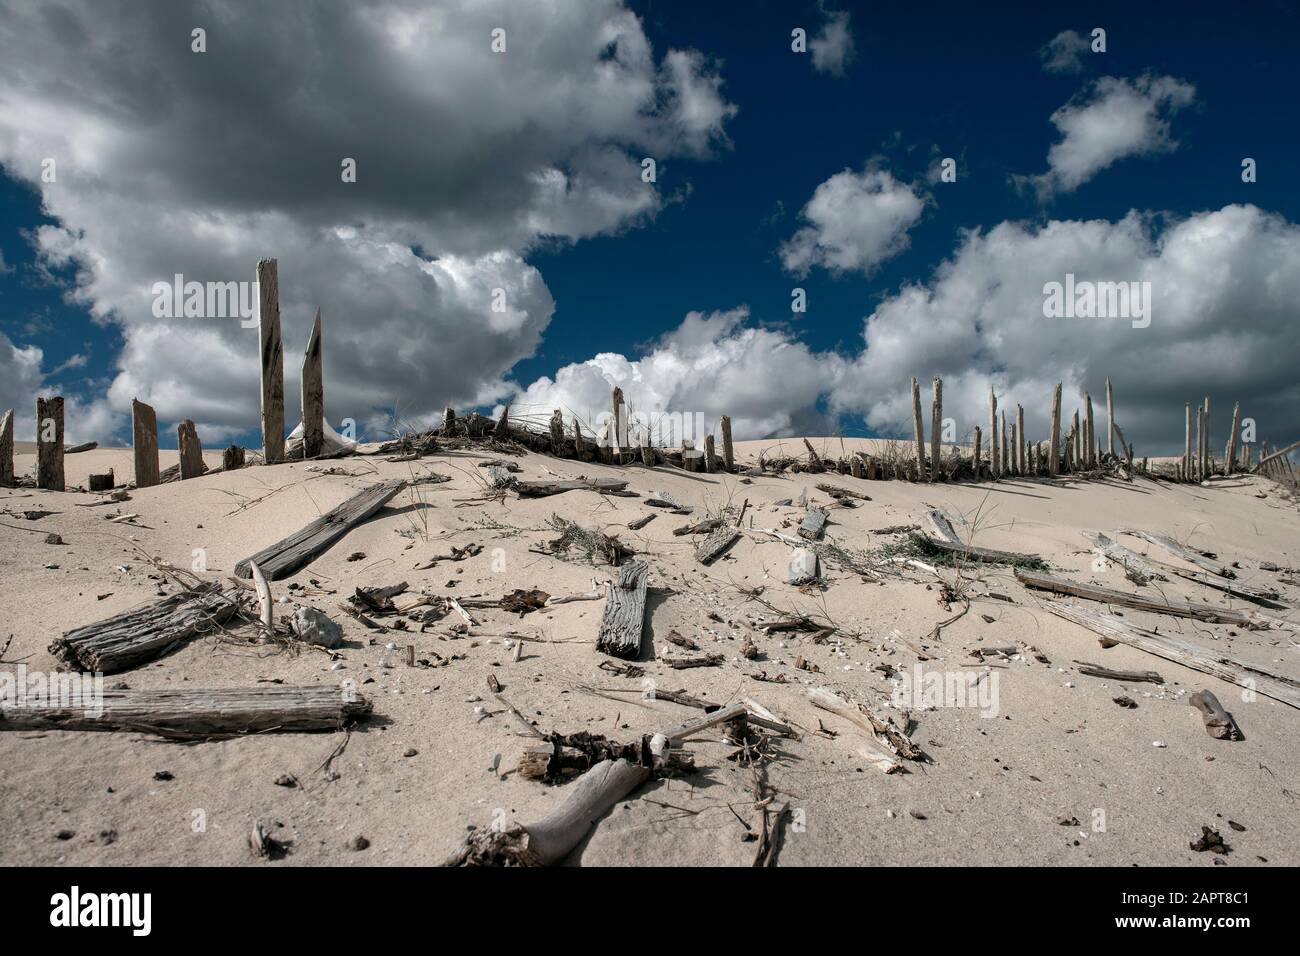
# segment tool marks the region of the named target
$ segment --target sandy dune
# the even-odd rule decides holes
[[[134,688],[336,683],[350,676],[373,702],[376,716],[350,735],[286,733],[182,746],[137,733],[0,732],[0,864],[251,864],[245,836],[256,818],[292,845],[282,864],[425,864],[440,861],[471,825],[538,818],[566,793],[511,773],[528,737],[487,691],[488,675],[498,678],[503,697],[547,732],[589,731],[625,741],[682,724],[700,711],[640,696],[643,679],[723,704],[748,696],[798,726],[802,739],[776,741],[767,784],[797,812],[785,834],[780,864],[1300,864],[1300,711],[1123,645],[1103,650],[1092,632],[1050,616],[1004,567],[965,568],[960,577],[972,608],[933,639],[934,625],[955,615],[933,575],[894,567],[880,584],[830,565],[825,590],[802,592],[784,583],[789,546],[754,531],[711,567],[700,567],[679,525],[747,499],[744,526],[795,531],[800,493],[826,503],[817,482],[840,484],[875,500],[831,511],[829,538],[865,552],[895,540],[869,531],[918,521],[933,506],[976,523],[976,545],[1038,553],[1061,575],[1132,590],[1119,567],[1097,571],[1082,529],[1142,528],[1189,540],[1237,567],[1240,582],[1277,587],[1292,608],[1300,602],[1300,575],[1263,571],[1260,562],[1300,568],[1300,510],[1267,480],[1246,477],[1205,487],[1134,481],[919,484],[808,474],[756,478],[602,466],[530,454],[519,459],[523,478],[602,476],[626,478],[641,500],[577,491],[538,500],[481,501],[484,453],[451,452],[400,465],[372,457],[328,462],[350,474],[324,476],[304,463],[259,467],[136,491],[121,505],[82,508],[91,495],[0,489],[0,643],[13,634],[3,667],[54,668],[47,646],[64,631],[136,607],[173,590],[145,559],[150,555],[184,569],[205,555],[208,578],[224,578],[240,559],[292,532],[374,480],[439,472],[452,481],[409,489],[304,570],[271,586],[278,599],[296,582],[346,630],[340,670],[318,649],[294,653],[200,639],[143,668],[107,678]],[[642,679],[607,674],[594,644],[603,601],[575,601],[516,617],[499,610],[476,611],[478,636],[451,637],[453,618],[376,635],[335,606],[356,587],[404,582],[440,595],[497,597],[519,587],[576,595],[611,569],[541,554],[552,513],[618,535],[652,566]],[[748,865],[755,853],[752,772],[726,759],[733,749],[713,730],[690,742],[699,773],[648,785],[605,817],[569,862],[612,865]],[[808,686],[840,688],[884,711],[893,686],[876,664],[910,670],[925,649],[927,669],[984,670],[968,650],[979,645],[1032,645],[1052,663],[1026,655],[987,669],[998,690],[996,718],[966,706],[913,711],[912,738],[932,759],[887,777],[857,755],[858,731],[806,703]],[[1294,631],[1252,631],[1127,611],[1129,618],[1300,678]],[[741,591],[761,587],[773,606],[828,617],[840,630],[827,644],[755,630],[771,614]],[[1246,739],[1212,740],[1186,696],[1208,687],[1235,716]],[[720,667],[673,670],[661,661],[672,629],[727,657]],[[67,458],[69,484],[113,466],[120,480],[130,475],[130,451],[101,449]],[[1168,684],[1125,684],[1079,675],[1074,660],[1163,674]],[[1182,579],[1158,585],[1169,596],[1240,607],[1240,602]],[[1204,824],[1219,829],[1235,851],[1225,857],[1188,849]],[[646,506],[645,494],[664,490],[695,508],[689,519]],[[512,629],[535,636],[517,663],[497,635]],[[478,555],[414,571],[415,564],[476,542]],[[406,667],[404,646],[449,660],[448,666]],[[738,650],[750,636],[763,656],[745,661]],[[745,461],[775,441],[738,444]],[[141,515],[134,526],[104,520],[117,512]],[[658,517],[637,532],[627,522],[653,511]],[[298,778],[293,789],[273,783],[283,773]],[[348,848],[358,834],[371,841],[363,852]],[[18,456],[18,473],[32,470],[32,456]],[[1111,702],[1122,694],[1138,702],[1135,710]],[[813,440],[839,454],[839,439]],[[801,656],[821,673],[794,669]],[[28,509],[55,513],[28,521]]]

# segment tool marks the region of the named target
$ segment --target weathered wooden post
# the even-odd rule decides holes
[[[933,381],[931,448],[931,462],[930,481],[936,481],[940,479],[942,416],[942,379],[936,376]]]
[[[494,428],[494,438],[499,441],[504,441],[510,439],[509,422],[509,405],[504,406],[501,414]]]
[[[735,471],[735,465],[730,416],[722,415],[720,419],[720,425],[723,447],[723,461],[725,469],[729,473]]]
[[[624,396],[621,387],[614,387],[612,391],[612,418],[609,434],[617,462],[622,464],[622,450],[627,444],[626,425],[623,411],[624,405]]]
[[[582,435],[581,426],[575,413],[573,419],[575,454],[578,459],[585,461],[587,457],[587,451],[586,442]]]
[[[202,456],[202,449],[197,433],[195,423],[187,418],[178,424],[179,476],[181,481],[201,476],[207,469]]]
[[[979,480],[981,473],[981,428],[975,425],[974,432],[973,463],[974,479]]]
[[[1004,477],[1008,476],[1010,472],[1009,465],[1009,445],[1007,425],[1005,410],[1000,412],[1001,432],[1001,439],[999,459],[1000,463],[1000,476]]]
[[[1093,404],[1089,393],[1085,392],[1086,421],[1085,436],[1086,445],[1085,462],[1087,468],[1092,469],[1096,464],[1094,457],[1094,417]]]
[[[1055,387],[1050,418],[1051,426],[1049,446],[1049,454],[1048,471],[1051,476],[1055,476],[1059,474],[1060,454],[1060,416],[1062,392],[1062,387],[1060,383]]]
[[[991,384],[989,393],[990,409],[989,448],[990,462],[990,477],[995,480],[1000,474],[999,463],[997,401],[994,390]]]
[[[244,468],[246,459],[245,450],[242,446],[236,444],[232,444],[223,451],[222,470],[227,472]]]
[[[1188,401],[1185,405],[1185,443],[1182,467],[1182,477],[1184,481],[1190,481],[1192,469],[1192,416],[1191,405]]]
[[[926,469],[926,454],[924,444],[924,437],[919,387],[917,379],[913,377],[911,381],[916,453],[915,458],[918,470],[918,475],[924,476]]]
[[[1238,433],[1240,423],[1240,403],[1236,402],[1234,406],[1230,436],[1225,467],[1225,474],[1232,474],[1236,469]]]
[[[1109,454],[1114,454],[1113,444],[1114,430],[1114,415],[1113,394],[1110,380],[1107,376],[1106,383],[1107,419],[1108,425],[1106,447]]]
[[[303,434],[303,456],[308,459],[317,457],[323,453],[324,444],[323,366],[321,316],[318,307],[302,365],[301,387]]]
[[[0,487],[13,487],[15,483],[14,452],[14,409],[8,409],[0,421]]]
[[[157,485],[160,481],[160,473],[156,413],[152,406],[133,399],[132,406],[133,451],[136,488],[143,488]]]
[[[259,323],[261,382],[261,419],[264,461],[268,464],[283,461],[285,444],[284,423],[283,354],[278,296],[278,264],[276,259],[262,259],[257,264],[256,271],[259,293]]]
[[[639,429],[640,448],[640,452],[642,464],[647,467],[654,467],[656,463],[656,454],[650,443],[650,437],[647,428],[643,427]]]
[[[562,454],[564,446],[564,439],[562,411],[558,408],[553,411],[550,421],[549,427],[551,447],[552,454],[558,457]]]
[[[65,490],[64,467],[64,434],[63,399],[60,395],[47,398],[38,398],[36,404],[37,426],[37,486],[42,489],[60,491]]]
[[[1018,403],[1016,407],[1016,430],[1018,441],[1017,461],[1019,474],[1024,475],[1026,472],[1025,433],[1023,406]]]
[[[715,442],[713,434],[708,434],[704,440],[704,469],[706,473],[714,473],[716,470],[715,453]]]

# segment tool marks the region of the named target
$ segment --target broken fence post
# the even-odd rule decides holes
[[[179,423],[177,429],[178,437],[179,473],[180,481],[201,476],[207,469],[202,456],[202,449],[197,433],[195,424],[192,420],[186,419]]]
[[[0,487],[13,487],[15,482],[14,459],[14,409],[8,409],[0,422]]]
[[[47,398],[38,398],[36,406],[37,422],[37,487],[48,490],[65,491],[64,464],[64,432],[63,399],[60,395]]]
[[[942,379],[936,375],[933,380],[932,420],[931,431],[931,463],[930,481],[938,481],[941,477],[941,456],[940,439],[942,428]]]
[[[725,470],[730,473],[735,470],[734,452],[732,439],[731,418],[727,415],[722,415],[720,419],[720,428],[723,446],[723,459]]]
[[[133,399],[132,406],[133,451],[135,474],[135,483],[137,488],[151,487],[160,483],[160,474],[156,416],[154,409],[149,405]]]
[[[259,322],[261,385],[261,420],[264,460],[268,464],[283,461],[285,443],[284,424],[283,352],[278,294],[278,267],[276,259],[261,259],[257,264],[256,271],[259,294]]]
[[[925,460],[926,456],[924,444],[924,435],[918,379],[913,377],[911,383],[916,451],[915,459],[919,476],[925,476]]]
[[[323,363],[321,313],[318,307],[304,357],[301,375],[301,395],[303,439],[303,458],[315,458],[322,454],[324,442]]]

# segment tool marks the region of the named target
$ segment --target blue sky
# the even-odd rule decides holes
[[[1051,221],[1120,223],[1137,209],[1157,246],[1168,225],[1244,203],[1259,211],[1227,254],[1257,261],[1256,242],[1281,253],[1259,284],[1295,288],[1290,225],[1300,221],[1294,96],[1300,85],[1300,16],[1293,5],[1118,4],[1063,5],[696,3],[630,3],[658,64],[671,49],[698,51],[733,113],[702,134],[708,145],[662,130],[636,140],[601,131],[633,160],[658,152],[658,208],[556,237],[543,229],[520,238],[516,223],[496,224],[473,248],[447,227],[427,226],[428,240],[406,242],[431,258],[506,250],[549,291],[520,326],[515,346],[479,354],[485,384],[417,375],[386,394],[384,356],[331,354],[331,334],[361,320],[325,300],[328,407],[332,367],[345,369],[348,406],[330,410],[369,423],[389,401],[423,415],[452,400],[491,409],[522,388],[571,406],[590,399],[592,385],[566,391],[556,372],[611,352],[633,363],[662,345],[687,315],[748,308],[740,325],[717,325],[712,336],[721,356],[748,356],[741,329],[767,329],[780,354],[801,350],[799,401],[806,411],[786,422],[765,406],[749,415],[753,435],[817,426],[853,434],[899,433],[891,393],[904,400],[909,376],[970,372],[954,398],[970,407],[981,371],[1035,411],[1047,400],[1041,381],[1001,359],[1013,337],[957,345],[895,301],[912,284],[937,292],[936,268],[958,256],[964,232],[1020,223],[1026,256],[1035,256],[1034,235]],[[340,212],[309,194],[282,202],[273,188],[240,195],[238,187],[170,184],[185,174],[159,168],[150,198],[44,197],[33,173],[44,123],[55,126],[68,105],[23,43],[25,29],[47,32],[51,50],[71,36],[58,20],[24,10],[0,36],[0,79],[27,104],[46,100],[46,114],[0,121],[0,252],[6,265],[0,280],[0,348],[40,349],[39,389],[76,396],[103,440],[126,437],[124,405],[159,372],[146,357],[123,359],[126,327],[149,350],[139,311],[123,323],[122,293],[85,280],[97,267],[95,251],[148,234],[165,247],[167,222],[152,222],[149,205],[174,192],[187,215],[203,218],[206,200],[224,215],[280,214],[293,218],[303,236],[334,223],[375,230],[364,196]],[[1237,340],[1260,339],[1218,379],[1182,356],[1215,349],[1215,335],[1189,326],[1130,368],[1106,358],[1152,340],[1100,336],[1095,345],[1072,334],[1041,347],[1066,380],[1098,394],[1101,375],[1114,374],[1120,396],[1142,395],[1133,429],[1153,451],[1181,428],[1182,402],[1212,392],[1218,407],[1256,394],[1273,441],[1297,437],[1300,396],[1260,376],[1259,356],[1295,357],[1293,338],[1276,333],[1287,317],[1269,293],[1240,292],[1230,274],[1202,295],[1235,316]],[[1101,77],[1132,84],[1145,76],[1166,77],[1195,90],[1191,102],[1168,112],[1165,145],[1145,155],[1126,155],[1046,199],[1012,179],[1045,173],[1049,149],[1063,137],[1050,118],[1068,103],[1092,103]],[[870,167],[923,198],[924,210],[903,232],[901,250],[858,270],[814,268],[799,276],[782,261],[781,248],[808,221],[800,212],[829,177]],[[204,380],[189,409],[175,387],[155,396],[163,422],[191,416],[216,439],[255,443],[255,394],[226,406],[222,389],[249,391],[249,366],[223,380],[206,366],[206,352],[176,346],[160,364],[180,379],[192,372]],[[816,30],[845,13],[854,51],[841,75],[815,69],[810,55],[790,51],[790,29]],[[96,123],[116,123],[115,96],[141,95],[133,77],[96,73],[93,63],[75,68],[70,87],[103,88],[104,108],[77,107],[85,149],[94,149]],[[711,390],[706,362],[695,385],[656,382],[643,364],[647,404],[715,400],[716,410],[747,416],[745,390]],[[160,91],[157,109],[167,120],[188,109],[199,129],[207,111],[217,151],[225,112],[242,104],[216,80],[202,79],[192,89],[214,90],[191,103]],[[928,339],[915,361],[866,357],[863,325],[884,304],[899,307],[879,325]],[[1077,72],[1049,73],[1039,51],[1063,30],[1087,36],[1095,26],[1106,29],[1106,53],[1080,53]],[[399,129],[385,149],[426,148],[460,123],[473,128],[481,103],[448,104],[433,125]],[[149,58],[151,44],[187,43],[186,24],[214,22],[213,8],[196,2],[166,30],[133,31],[132,56]],[[68,261],[36,248],[33,231],[47,223],[79,236]],[[236,30],[212,28],[208,70],[233,71]],[[68,4],[84,29],[116,30],[103,6]],[[993,290],[985,302],[969,302],[977,340],[1000,305]],[[411,182],[410,192],[437,222],[442,213],[428,183]],[[753,367],[770,392],[782,389],[783,367],[764,360]],[[419,289],[400,304],[413,318],[400,334],[421,338]],[[957,183],[928,180],[940,157],[957,158]],[[125,129],[156,130],[145,111],[125,107]],[[477,331],[462,323],[427,331],[437,343]],[[286,351],[291,378],[299,349],[287,307]],[[280,255],[286,231],[268,227],[262,247]],[[1258,161],[1258,182],[1242,183],[1240,163],[1246,155]],[[555,163],[562,169],[590,131],[584,126]],[[791,314],[791,288],[807,290],[808,312]],[[362,174],[388,162],[359,146]],[[156,257],[144,280],[170,277],[170,263]],[[194,274],[200,260],[177,254],[175,270]],[[566,64],[556,59],[543,81],[564,82]],[[300,38],[326,50],[332,30]],[[980,420],[977,409],[960,406],[963,426]],[[244,271],[204,278],[252,278],[253,255]],[[496,162],[498,144],[483,144],[483,163]],[[512,44],[529,44],[527,29],[511,33]],[[295,278],[282,259],[282,288]],[[174,146],[159,129],[158,152]],[[1216,220],[1207,230],[1237,234]],[[459,33],[440,42],[469,45]]]

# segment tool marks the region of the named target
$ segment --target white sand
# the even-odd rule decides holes
[[[808,731],[823,723],[841,733],[779,742],[768,783],[800,813],[801,826],[786,831],[780,864],[1210,864],[1222,859],[1188,850],[1203,824],[1217,827],[1234,849],[1228,865],[1300,863],[1300,712],[1123,645],[1103,651],[1092,633],[1051,616],[1002,567],[966,571],[971,593],[1004,592],[1015,604],[983,598],[934,642],[931,629],[960,609],[941,606],[937,583],[916,572],[875,585],[831,567],[825,592],[804,594],[783,583],[789,546],[747,536],[711,568],[695,564],[691,539],[670,534],[689,519],[663,513],[637,533],[626,522],[653,510],[639,500],[576,492],[541,500],[474,503],[483,455],[453,452],[406,465],[363,457],[333,463],[362,477],[315,477],[304,464],[260,467],[137,491],[120,507],[81,508],[93,495],[0,489],[0,641],[14,635],[5,659],[51,670],[48,646],[61,632],[157,599],[158,582],[137,549],[186,569],[204,548],[212,579],[377,479],[437,471],[454,480],[404,494],[303,571],[272,586],[277,597],[312,577],[339,593],[308,599],[342,623],[347,639],[339,672],[321,652],[286,654],[199,640],[148,666],[106,679],[138,688],[248,686],[262,678],[300,684],[356,679],[376,710],[333,763],[339,778],[327,781],[320,766],[344,738],[338,734],[284,734],[184,746],[133,733],[0,733],[0,864],[248,864],[245,835],[256,817],[293,845],[282,864],[426,864],[442,860],[470,824],[488,825],[497,809],[526,824],[563,799],[566,790],[491,772],[511,769],[528,740],[508,713],[477,719],[470,696],[496,711],[485,678],[496,675],[507,699],[547,731],[588,731],[626,740],[688,721],[700,711],[637,696],[642,682],[605,673],[593,644],[603,602],[574,602],[516,619],[498,610],[475,612],[484,634],[515,629],[544,636],[515,664],[498,639],[446,639],[452,621],[376,637],[334,606],[355,587],[406,581],[440,595],[492,597],[532,586],[557,595],[585,591],[610,570],[534,553],[551,512],[620,535],[653,565],[648,615],[646,677],[721,703],[749,696]],[[867,550],[887,541],[867,530],[920,521],[928,506],[980,520],[976,545],[1038,553],[1066,575],[1131,590],[1117,567],[1096,574],[1081,529],[1142,528],[1187,539],[1238,565],[1242,582],[1276,586],[1294,607],[1300,590],[1259,569],[1260,560],[1300,568],[1300,511],[1272,484],[1252,477],[1203,487],[1151,483],[1007,481],[995,484],[931,485],[806,475],[755,479],[614,468],[528,455],[522,477],[618,475],[643,494],[665,489],[702,511],[749,499],[746,526],[794,529],[800,511],[771,504],[827,481],[873,496],[862,508],[832,510],[831,539]],[[756,827],[750,772],[724,759],[733,750],[711,731],[691,743],[700,773],[646,787],[606,816],[571,859],[584,864],[749,864],[756,848],[731,810]],[[872,665],[882,661],[910,670],[923,643],[935,657],[926,668],[974,669],[969,647],[1029,643],[1050,657],[1051,667],[1025,658],[997,668],[1000,715],[990,720],[969,707],[915,712],[913,738],[934,760],[887,777],[857,757],[854,728],[804,702],[805,685],[827,684],[882,708],[892,686]],[[1300,677],[1294,633],[1278,630],[1231,634],[1230,628],[1129,611],[1132,619]],[[778,606],[823,614],[862,638],[822,645],[752,630],[766,612],[737,591],[761,585]],[[672,628],[727,656],[723,667],[673,670],[656,660]],[[1230,743],[1209,738],[1186,694],[1210,688],[1236,717],[1247,739]],[[69,484],[110,467],[129,477],[130,451],[103,449],[67,457]],[[1160,671],[1170,684],[1117,684],[1077,674],[1075,659],[1117,668]],[[386,641],[465,658],[437,668],[409,668]],[[1160,586],[1172,597],[1238,605],[1219,593],[1181,580]],[[414,564],[473,541],[484,545],[478,556],[416,572]],[[745,662],[737,651],[749,635],[766,657]],[[139,528],[105,521],[117,511],[140,513]],[[822,670],[812,675],[791,666],[800,654]],[[286,772],[302,781],[298,790],[273,785]],[[372,841],[362,853],[344,845],[357,834]],[[839,439],[814,439],[816,446],[839,455]],[[57,512],[36,522],[21,517],[30,508]],[[747,459],[774,441],[739,445]],[[1121,693],[1139,702],[1135,711],[1111,703]],[[616,702],[582,687],[624,691]],[[789,683],[760,682],[747,675],[762,671]],[[33,456],[21,455],[18,473],[33,470]],[[43,543],[52,530],[67,543]]]

